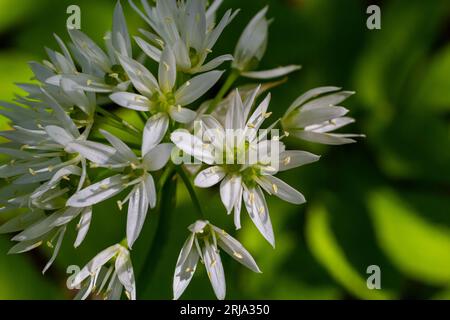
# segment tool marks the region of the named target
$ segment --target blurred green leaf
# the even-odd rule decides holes
[[[429,69],[426,74],[423,81],[419,85],[419,89],[417,93],[416,103],[413,105],[417,108],[423,108],[425,104],[431,109],[439,111],[450,110],[450,46],[447,46],[438,53],[435,56],[431,62]]]
[[[360,298],[367,299],[387,299],[391,298],[391,294],[383,290],[370,290],[367,286],[366,281],[350,264],[347,260],[344,253],[339,246],[330,226],[329,217],[328,213],[324,207],[316,206],[311,209],[309,213],[306,231],[306,235],[311,250],[317,259],[327,270],[333,277],[338,282],[350,292]]]
[[[33,0],[23,0],[19,1],[13,0],[0,0],[0,32],[7,28],[25,18],[36,9],[36,7],[43,4],[37,1]]]
[[[379,244],[392,261],[400,270],[414,278],[433,284],[450,284],[450,230],[446,227],[438,225],[433,225],[422,218],[400,198],[393,191],[383,190],[372,194],[370,198],[369,204]]]

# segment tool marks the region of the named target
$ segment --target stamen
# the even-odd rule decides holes
[[[243,257],[240,253],[234,252],[233,253],[233,254],[236,258],[241,259],[243,259]]]
[[[169,63],[168,65],[165,61],[163,64],[167,72],[171,71],[170,70],[170,68]]]
[[[29,172],[32,176],[36,176],[37,175],[36,171],[31,168],[29,168]]]
[[[279,193],[278,192],[278,187],[275,183],[274,185],[273,183],[272,188],[275,194]]]
[[[91,86],[93,82],[92,80],[87,80],[86,84],[88,85],[86,86]]]
[[[290,164],[291,162],[291,157],[287,157],[283,160],[283,164],[286,166]]]
[[[266,119],[267,119],[271,117],[273,113],[271,112],[267,113],[263,113],[263,117]]]

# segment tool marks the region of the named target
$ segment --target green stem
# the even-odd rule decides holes
[[[231,73],[228,77],[218,94],[207,109],[207,113],[210,113],[214,111],[214,110],[224,97],[229,91],[230,89],[240,76],[240,71],[236,69],[233,69]]]
[[[177,172],[180,177],[185,185],[187,189],[193,203],[197,210],[199,215],[200,215],[201,219],[205,219],[205,215],[201,206],[193,185],[191,181],[182,167],[183,166],[178,166],[177,168]]]
[[[96,111],[103,116],[106,120],[111,121],[117,123],[117,125],[124,129],[133,134],[138,133],[140,133],[140,131],[130,124],[115,114],[106,110],[101,107],[97,106]]]
[[[140,296],[146,292],[156,270],[158,261],[164,248],[163,244],[167,242],[167,238],[169,235],[170,212],[174,209],[176,197],[176,188],[177,184],[171,181],[175,176],[175,168],[171,163],[163,173],[158,183],[158,206],[156,212],[160,213],[155,218],[156,227],[156,231],[146,256],[145,260],[138,277],[138,284],[140,284],[139,294]]]

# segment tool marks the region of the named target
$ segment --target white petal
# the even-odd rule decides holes
[[[213,71],[194,77],[183,85],[178,90],[175,95],[176,103],[182,106],[185,106],[191,104],[202,96],[218,82],[223,73],[222,71]]]
[[[143,112],[149,111],[150,103],[149,99],[141,95],[125,92],[118,92],[110,95],[110,99],[115,103],[120,106],[133,110],[140,111],[145,111]]]
[[[124,182],[121,174],[108,178],[102,181],[88,187],[78,192],[74,195],[68,200],[67,205],[73,207],[88,207],[106,200],[111,198],[118,194],[125,189]]]
[[[342,145],[346,144],[357,143],[352,137],[363,137],[363,135],[351,135],[351,137],[347,135],[343,135],[326,133],[319,133],[307,131],[299,131],[293,133],[293,137],[294,136],[307,141],[329,145]]]
[[[170,115],[172,119],[179,123],[186,124],[191,123],[197,117],[197,113],[194,111],[186,108],[176,107],[172,107],[170,110]]]
[[[127,220],[127,236],[128,245],[131,249],[139,236],[144,224],[147,214],[149,207],[149,203],[146,190],[144,182],[142,182],[133,190],[132,195],[129,201],[129,204]]]
[[[146,55],[150,57],[153,61],[159,62],[162,54],[162,51],[158,48],[150,44],[141,38],[139,37],[134,37],[135,40],[138,45]]]
[[[204,144],[202,140],[197,137],[192,135],[186,130],[181,129],[177,130],[171,134],[171,139],[174,144],[181,150],[186,153],[201,161],[210,165],[214,163],[215,159],[213,153],[212,147]]]
[[[216,166],[215,167],[211,167],[200,172],[196,177],[194,182],[195,186],[199,187],[200,188],[208,188],[213,186],[217,184],[225,177],[226,173],[223,169],[222,167]]]
[[[347,117],[343,117],[335,119],[331,121],[325,122],[321,124],[314,126],[309,126],[306,131],[311,131],[319,133],[326,133],[337,130],[347,125],[355,122],[355,119]]]
[[[311,153],[303,151],[285,151],[280,154],[280,158],[279,171],[285,171],[305,165],[315,162],[320,160],[320,156],[315,155]]]
[[[114,12],[112,32],[112,43],[116,51],[117,51],[122,55],[132,57],[132,50],[131,43],[126,22],[123,11],[120,1],[118,1]]]
[[[75,141],[67,144],[66,150],[78,153],[90,161],[101,165],[110,164],[118,160],[116,156],[117,151],[113,148],[109,146],[100,143],[88,141]]]
[[[305,203],[306,201],[303,195],[299,192],[287,184],[283,181],[275,177],[271,176],[265,176],[261,179],[269,181],[272,187],[272,194],[275,195],[281,199],[290,203],[298,205]]]
[[[243,196],[244,202],[246,206],[248,212],[252,220],[257,228],[267,241],[275,248],[275,240],[271,221],[266,201],[262,192],[260,188],[258,187],[250,189],[244,186]]]
[[[149,204],[151,208],[155,208],[156,207],[157,197],[156,189],[153,177],[149,174],[147,174],[145,179],[144,181],[145,185],[145,189],[149,203]]]
[[[71,286],[72,288],[77,287],[86,279],[92,275],[97,273],[101,267],[111,260],[118,252],[122,246],[116,244],[106,249],[98,254],[78,273],[73,280]]]
[[[321,123],[341,117],[345,115],[350,111],[345,108],[341,107],[320,107],[310,110],[302,111],[297,114],[293,117],[292,122],[296,128],[304,128],[311,125],[321,124]]]
[[[63,146],[65,146],[69,143],[75,140],[75,138],[73,135],[62,128],[57,126],[46,126],[45,129],[48,135],[57,143]]]
[[[212,60],[200,67],[201,68],[196,69],[196,72],[199,73],[207,72],[213,70],[218,67],[222,64],[227,61],[231,61],[233,60],[233,56],[228,54],[224,55],[222,55]]]
[[[218,300],[224,300],[226,293],[226,288],[225,277],[223,267],[220,256],[218,253],[216,248],[209,244],[206,244],[203,250],[203,258],[208,274],[211,283],[215,293]]]
[[[174,146],[170,143],[165,143],[157,146],[150,151],[146,154],[143,160],[144,165],[146,170],[151,171],[157,171],[162,169],[167,163],[170,160],[172,151]]]
[[[131,149],[121,140],[107,131],[100,129],[100,132],[117,151],[118,152],[118,156],[122,157],[125,161],[133,162],[137,162],[138,161],[137,157]]]
[[[355,94],[355,92],[346,91],[343,91],[339,92],[327,95],[324,96],[308,102],[301,107],[302,111],[313,110],[317,108],[320,108],[332,106],[336,106],[347,99],[351,96]]]
[[[242,200],[238,197],[241,195],[240,192],[242,180],[241,176],[237,175],[227,175],[221,184],[220,189],[221,200],[224,205],[226,209],[228,214],[230,214],[235,206],[236,202]]]
[[[136,61],[130,58],[122,56],[118,58],[134,86],[140,93],[148,97],[149,97],[155,92],[159,92],[159,87],[158,83],[153,75],[143,65]]]
[[[303,104],[307,101],[313,98],[323,94],[337,91],[341,90],[341,88],[335,87],[322,87],[314,89],[313,89],[300,96],[293,102],[289,108],[286,113],[287,114],[291,113],[293,110],[297,108]]]
[[[236,229],[237,230],[241,229],[241,211],[242,205],[243,191],[244,189],[241,184],[238,196],[237,195],[237,200],[235,204],[234,211],[234,222]]]
[[[158,74],[159,80],[159,85],[161,89],[164,93],[171,92],[175,84],[176,78],[176,64],[175,57],[172,51],[167,45],[162,54],[159,66],[159,70]]]
[[[92,217],[92,207],[89,207],[85,209],[81,215],[80,221],[77,227],[78,228],[78,232],[76,240],[74,246],[76,248],[78,248],[84,240],[90,228]]]
[[[146,124],[144,130],[143,136],[142,151],[143,156],[144,156],[157,145],[161,142],[165,135],[169,126],[169,120],[167,116],[163,114],[157,114],[149,119]]]
[[[134,273],[129,251],[122,247],[116,260],[115,265],[115,269],[117,273],[117,276],[120,282],[124,287],[130,300],[136,300],[136,286]]]
[[[218,245],[233,258],[251,270],[257,273],[261,273],[261,271],[253,258],[249,252],[245,249],[241,243],[223,230],[213,226],[213,230],[214,229],[218,238]]]
[[[187,242],[180,253],[174,275],[173,284],[173,290],[174,300],[178,300],[184,292],[189,284],[196,270],[199,259],[199,256],[197,250],[192,250],[192,243],[195,235],[192,235]],[[189,250],[185,247],[190,244],[190,248]]]
[[[253,79],[270,79],[284,76],[293,72],[301,69],[301,66],[291,65],[292,66],[281,67],[269,70],[259,71],[248,72],[244,72],[243,71],[242,76]]]
[[[245,125],[244,112],[244,107],[238,89],[236,89],[234,94],[232,103],[227,113],[226,118],[225,125],[225,129],[232,129],[236,130],[240,129],[244,129]]]
[[[53,263],[56,259],[61,247],[67,227],[65,226],[58,230],[56,244],[53,250],[53,253],[51,258],[46,265],[43,270],[42,273],[45,274],[52,265]]]

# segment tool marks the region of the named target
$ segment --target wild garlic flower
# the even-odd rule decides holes
[[[274,176],[280,171],[284,171],[317,161],[319,157],[310,153],[302,151],[287,151],[279,136],[267,139],[268,131],[258,136],[258,130],[264,122],[271,114],[267,112],[270,101],[270,93],[250,116],[250,112],[260,88],[258,86],[243,104],[240,94],[236,91],[235,98],[228,110],[225,128],[211,116],[205,116],[201,118],[202,130],[197,135],[193,135],[185,130],[178,130],[171,134],[172,142],[182,151],[211,166],[200,172],[195,179],[195,186],[202,188],[210,188],[220,183],[220,196],[228,214],[234,213],[235,228],[241,229],[241,209],[243,200],[251,219],[260,232],[271,245],[275,247],[275,240],[272,225],[263,190],[293,204],[301,204],[306,201],[302,194]]]
[[[122,7],[118,1],[115,9],[112,30],[105,35],[106,52],[84,33],[78,30],[67,30],[72,40],[71,50],[73,55],[76,59],[77,64],[81,66],[81,71],[77,70],[67,47],[63,46],[64,58],[59,54],[52,59],[53,63],[45,63],[44,69],[57,74],[48,78],[45,83],[60,87],[62,79],[69,79],[76,83],[80,89],[89,92],[106,93],[116,91],[125,91],[129,86],[130,82],[126,76],[118,60],[118,55],[132,57],[132,45]],[[53,53],[49,52],[52,58]]]
[[[301,67],[296,65],[292,65],[263,71],[253,71],[262,59],[267,49],[268,39],[268,32],[270,21],[267,20],[266,15],[268,10],[268,6],[259,11],[246,27],[239,40],[234,55],[234,59],[232,65],[233,68],[239,70],[242,76],[257,79],[269,79],[284,76],[292,72],[299,70]]]
[[[123,290],[129,300],[136,300],[136,286],[133,268],[129,250],[124,246],[119,243],[108,248],[101,252],[95,257],[76,275],[71,284],[72,289],[81,288],[76,299],[83,300],[87,299],[92,294],[98,296],[103,295],[104,298],[110,300],[120,300]]]
[[[124,199],[117,202],[118,210],[128,209],[125,237],[123,241],[99,253],[74,277],[70,287],[80,289],[76,298],[83,299],[93,296],[101,296],[107,299],[121,299],[124,290],[128,299],[136,299],[136,286],[130,253],[141,233],[149,210],[156,207],[160,195],[177,175],[186,186],[197,210],[203,211],[194,186],[207,189],[217,185],[221,200],[229,216],[233,213],[236,230],[241,228],[241,213],[243,205],[258,230],[271,245],[275,247],[275,239],[265,194],[274,195],[292,204],[303,204],[306,200],[302,194],[275,176],[279,173],[317,161],[320,157],[301,150],[288,150],[282,139],[290,134],[305,140],[329,144],[351,143],[356,136],[331,133],[355,120],[345,117],[348,110],[337,105],[353,94],[334,87],[319,88],[309,91],[294,102],[283,118],[264,127],[271,114],[268,110],[271,97],[270,92],[256,105],[258,98],[285,81],[269,82],[261,85],[245,84],[233,90],[232,85],[239,76],[258,79],[266,79],[283,76],[300,68],[296,65],[255,72],[267,49],[269,24],[266,7],[254,17],[241,35],[233,57],[228,54],[208,59],[225,28],[232,22],[238,11],[229,10],[216,22],[217,10],[224,0],[141,0],[143,12],[130,0],[131,5],[150,26],[150,30],[140,30],[145,39],[134,37],[140,50],[133,53],[132,44],[120,2],[115,6],[112,30],[105,35],[105,50],[79,30],[69,30],[71,43],[66,44],[56,35],[59,50],[47,49],[48,60],[30,63],[35,82],[17,84],[27,94],[15,97],[14,102],[1,102],[0,114],[10,120],[10,128],[1,132],[0,154],[6,159],[0,166],[0,213],[17,214],[0,227],[0,234],[13,234],[11,254],[27,252],[47,244],[53,251],[44,272],[53,264],[75,220],[77,233],[72,245],[77,248],[83,243],[90,229],[96,205],[125,193]],[[200,260],[205,266],[217,298],[225,299],[225,278],[219,248],[252,271],[261,272],[250,254],[237,240],[207,221],[201,220],[189,227],[191,234],[180,253],[173,280],[174,299],[179,299],[189,284]],[[225,62],[233,60],[230,75],[214,98],[212,90],[225,71],[214,70]],[[118,106],[127,108],[126,113],[136,119],[135,128],[115,112]],[[181,166],[196,168],[191,180]],[[125,142],[130,133],[137,141],[131,145]],[[153,67],[159,68],[156,77],[149,70]],[[155,176],[161,189],[156,190]],[[208,220],[215,219],[212,211]],[[277,131],[282,126],[284,134]]]
[[[173,289],[174,299],[178,300],[187,288],[196,270],[199,259],[204,264],[214,291],[219,300],[225,299],[226,293],[225,275],[220,255],[219,247],[237,261],[251,270],[257,273],[261,273],[260,269],[248,251],[243,247],[241,243],[224,231],[206,221],[199,220],[188,228],[192,234],[185,243],[181,251],[178,259],[173,282]]]
[[[139,37],[135,37],[136,42],[145,53],[155,61],[160,62],[163,50],[169,47],[174,53],[177,70],[190,74],[202,73],[218,68],[224,61],[230,61],[234,58],[230,54],[219,56],[205,64],[207,58],[225,28],[232,22],[238,11],[228,10],[217,25],[215,19],[216,11],[223,0],[215,0],[208,8],[206,0],[198,0],[178,1],[174,0],[158,1],[154,7],[149,4],[147,0],[141,0],[144,9],[144,13],[130,0],[130,3],[138,14],[149,24],[153,32],[140,30],[150,43]]]
[[[171,49],[167,47],[163,52],[159,66],[158,80],[142,65],[136,61],[125,57],[120,58],[121,63],[136,89],[141,95],[127,92],[119,92],[115,93],[110,96],[111,100],[123,107],[139,111],[149,112],[157,116],[164,117],[166,122],[170,118],[179,123],[188,123],[194,120],[196,116],[196,112],[183,107],[193,103],[209,90],[220,78],[223,72],[217,71],[212,71],[193,78],[185,83],[175,90],[177,71],[174,55]]]
[[[122,171],[122,173],[113,176],[91,185],[73,195],[68,201],[67,205],[73,207],[82,208],[92,206],[111,198],[117,195],[126,189],[132,187],[131,191],[124,200],[118,202],[119,209],[122,209],[125,204],[129,202],[128,210],[127,229],[127,234],[128,246],[131,248],[141,232],[149,208],[154,208],[156,205],[156,190],[154,180],[150,172],[162,169],[167,163],[171,155],[173,145],[169,143],[159,144],[164,137],[165,131],[160,129],[160,124],[155,127],[144,131],[142,151],[142,157],[138,158],[132,150],[123,142],[112,134],[102,130],[101,132],[113,147],[115,151],[112,155],[105,154],[107,157],[106,161],[98,162],[93,163],[98,166]],[[103,150],[106,147],[99,143],[91,143],[88,145],[82,143],[78,145],[78,150],[83,153],[88,157],[99,150]],[[77,143],[70,144],[74,147]]]
[[[336,87],[321,87],[307,92],[295,100],[287,111],[282,121],[283,128],[294,136],[307,141],[330,145],[339,145],[357,142],[351,138],[364,137],[364,135],[356,134],[344,134],[330,133],[356,121],[353,118],[345,117],[349,110],[338,105],[354,94],[354,92],[344,91]]]

